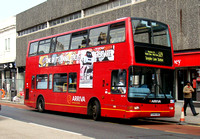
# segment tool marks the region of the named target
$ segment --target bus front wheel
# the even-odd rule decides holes
[[[39,112],[44,112],[45,109],[44,108],[45,103],[43,98],[41,96],[38,100],[38,104],[37,102],[38,106],[37,107]]]

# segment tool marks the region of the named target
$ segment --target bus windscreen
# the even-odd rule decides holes
[[[143,101],[144,100],[148,98],[166,98],[171,99],[172,97],[173,87],[173,83],[174,74],[173,70],[168,69],[164,69],[147,67],[136,67],[132,66],[129,70],[129,88],[128,97],[134,99],[134,101],[140,100],[141,97]],[[173,82],[169,82],[170,81],[171,81]]]

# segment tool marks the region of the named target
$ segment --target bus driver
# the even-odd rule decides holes
[[[118,90],[123,94],[127,93],[126,92],[126,88],[125,86],[124,88],[125,84],[123,77],[120,77],[119,83],[117,85],[121,87],[118,87]]]

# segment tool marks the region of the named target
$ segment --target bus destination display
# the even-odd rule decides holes
[[[135,59],[137,63],[141,63],[152,64],[161,65],[170,66],[172,65],[172,61],[171,48],[157,49],[159,48],[153,47],[155,48],[151,47],[137,46],[135,48]]]
[[[164,52],[159,51],[155,51],[145,50],[145,61],[154,62],[158,62],[163,63],[164,62],[163,53]]]

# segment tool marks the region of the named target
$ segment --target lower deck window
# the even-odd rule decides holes
[[[54,74],[53,83],[53,91],[56,92],[66,92],[67,90],[67,73],[62,73],[58,74]]]
[[[44,74],[46,75],[37,75],[37,80],[36,85],[37,83],[37,89],[47,89],[48,79],[48,75]]]
[[[67,91],[72,92],[76,92],[77,82],[77,74],[75,73],[69,73],[69,89],[68,87],[69,90]]]

